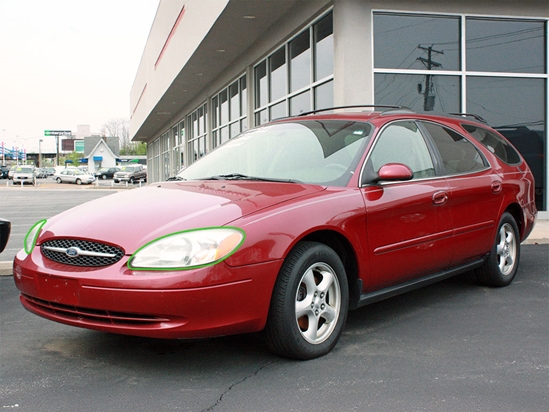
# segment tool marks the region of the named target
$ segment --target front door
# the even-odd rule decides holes
[[[452,225],[450,211],[447,205],[448,197],[448,186],[445,178],[436,176],[433,161],[424,138],[414,121],[399,121],[388,125],[381,132],[369,157],[367,166],[377,172],[382,165],[389,163],[402,163],[411,168],[414,173],[413,180],[400,182],[381,182],[370,184],[362,188],[367,214],[367,230],[371,267],[370,283],[364,286],[368,290],[372,290],[438,271],[448,266],[452,259]]]

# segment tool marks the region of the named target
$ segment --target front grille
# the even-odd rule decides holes
[[[22,295],[26,303],[37,310],[46,312],[59,318],[63,318],[67,320],[82,321],[95,324],[118,325],[133,325],[152,326],[160,323],[169,321],[169,319],[146,315],[117,312],[91,309],[73,306],[65,305],[40,299],[27,295]]]
[[[68,265],[77,266],[95,267],[106,266],[116,263],[124,256],[124,251],[119,248],[101,243],[74,239],[56,239],[44,242],[41,246],[41,251],[45,257],[56,262]],[[78,253],[72,253],[73,256],[69,256],[70,253],[75,251]]]

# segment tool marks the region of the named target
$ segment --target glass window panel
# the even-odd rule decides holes
[[[220,144],[222,144],[229,140],[229,131],[228,126],[226,126],[220,129]]]
[[[182,146],[185,142],[185,132],[184,123],[183,121],[179,123],[180,127],[180,136],[179,134],[180,139],[178,143],[178,145]]]
[[[476,71],[528,73],[545,73],[545,50],[546,44],[544,22],[509,20],[494,20],[474,18],[467,18],[466,23],[466,38],[467,70]]]
[[[291,92],[295,91],[309,85],[311,82],[311,75],[310,77],[311,65],[310,36],[309,30],[306,30],[289,43],[290,63],[290,82]]]
[[[290,99],[290,116],[294,116],[311,110],[310,95],[310,91],[307,91],[296,96]]]
[[[233,123],[229,126],[230,130],[230,138],[234,138],[236,136],[241,133],[241,129],[240,122],[237,122]]]
[[[334,105],[333,80],[323,84],[315,88],[315,98],[314,109],[319,109],[333,107]]]
[[[243,76],[240,80],[241,100],[241,116],[245,116],[247,112],[247,93],[246,76]]]
[[[417,15],[404,15],[375,13],[374,18],[374,64],[376,68],[411,69],[423,69],[460,70],[460,17],[448,17]]]
[[[269,58],[270,78],[270,101],[276,100],[286,95],[287,93],[287,82],[286,63],[285,48],[283,47],[276,52]]]
[[[315,46],[314,66],[315,72],[315,81],[322,79],[333,74],[333,28],[332,13],[330,13],[316,24],[313,29]]]
[[[267,113],[267,109],[265,109],[257,113],[255,117],[256,125],[260,125],[268,122],[269,121]]]
[[[423,126],[426,128],[436,145],[441,156],[446,174],[450,175],[470,173],[485,169],[487,165],[484,158],[479,152],[474,145],[463,136],[448,128],[429,122],[422,122]]]
[[[193,130],[192,128],[193,134],[192,138],[197,137],[199,134],[199,130],[197,113],[196,111],[192,113],[192,117],[191,118],[192,124]]]
[[[388,163],[399,163],[404,164],[411,168],[414,173],[414,179],[430,177],[435,176],[435,169],[428,149],[424,139],[419,129],[415,123],[410,121],[394,122],[384,129],[376,143],[371,155],[370,159],[373,169],[377,172],[384,165]]]
[[[375,104],[401,105],[405,106],[417,112],[437,111],[440,112],[460,112],[460,80],[458,76],[411,75],[405,74],[391,74],[379,73],[374,75],[375,83]]]
[[[229,107],[227,90],[223,90],[219,95],[220,114],[220,118],[219,125],[223,125],[229,121]]]
[[[255,67],[255,108],[258,108],[264,106],[268,103],[268,97],[267,76],[266,61],[264,61]]]
[[[284,101],[270,107],[270,120],[273,120],[279,118],[285,117],[287,116],[286,109],[286,101]]]
[[[230,109],[230,120],[234,120],[241,116],[240,112],[241,110],[240,105],[239,82],[237,81],[232,84],[229,87]]]
[[[544,79],[509,78],[495,77],[482,77],[468,76],[467,81],[467,112],[478,114],[487,120],[489,124],[509,139],[514,146],[518,149],[529,165],[535,178],[536,194],[536,204],[539,210],[547,210],[546,197],[546,158],[542,155],[546,153],[547,141],[545,118],[546,108],[545,94],[546,84]]]
[[[205,109],[203,108],[199,108],[198,111],[199,120],[198,118],[199,128],[199,134],[204,134],[206,131],[206,122]]]
[[[247,130],[248,130],[248,126],[247,119],[245,118],[243,119],[242,119],[240,123],[241,125],[241,132],[243,132]]]
[[[213,128],[217,128],[220,123],[218,118],[219,116],[219,105],[218,96],[216,96],[212,98],[212,126]]]

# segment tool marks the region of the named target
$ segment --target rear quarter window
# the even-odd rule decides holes
[[[469,134],[501,160],[507,164],[514,165],[521,163],[521,158],[516,149],[503,138],[497,134],[487,129],[473,125],[463,124],[462,126]]]

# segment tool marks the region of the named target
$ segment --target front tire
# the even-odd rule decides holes
[[[290,253],[283,264],[274,288],[265,334],[268,347],[275,353],[283,357],[304,360],[312,359],[326,354],[334,347],[339,339],[346,321],[348,306],[348,287],[345,269],[338,255],[330,248],[323,244],[314,242],[300,242]]]
[[[63,182],[62,181],[61,178],[56,178],[56,182],[59,184]]]
[[[514,218],[508,213],[504,213],[500,221],[493,246],[484,264],[476,270],[477,277],[480,283],[487,286],[498,287],[508,286],[513,280],[518,269],[520,254],[520,237],[518,227]]]
[[[81,179],[77,179],[76,182],[77,185],[81,185],[82,184],[82,180]]]

